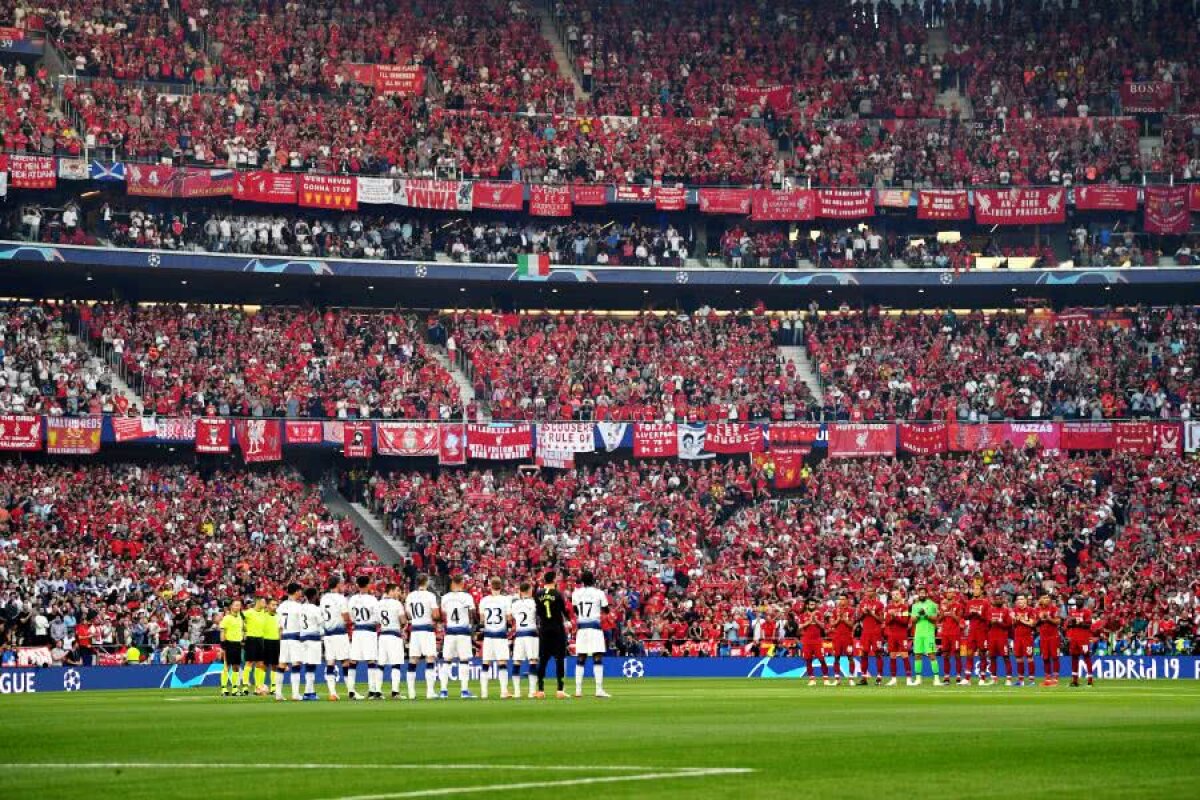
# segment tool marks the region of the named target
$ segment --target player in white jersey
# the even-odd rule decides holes
[[[323,614],[324,634],[322,640],[326,665],[325,676],[329,699],[333,701],[338,700],[337,685],[339,667],[344,672],[349,655],[349,641],[347,633],[350,618],[346,598],[340,591],[341,579],[334,575],[328,580],[327,590],[320,599],[320,604]]]
[[[471,595],[464,591],[464,581],[460,575],[451,579],[450,590],[441,600],[441,610],[444,623],[444,631],[440,697],[444,699],[448,696],[449,673],[451,664],[457,664],[461,687],[460,698],[467,699],[473,697],[469,691],[469,672],[470,662],[473,656],[472,633],[472,619],[475,608],[475,602]]]
[[[349,663],[346,671],[345,684],[350,699],[360,699],[355,690],[355,678],[358,664],[367,663],[368,690],[367,699],[373,700],[382,699],[381,684],[381,672],[377,666],[378,648],[378,599],[369,591],[370,579],[364,575],[357,578],[358,592],[350,597],[348,603],[351,617],[354,627],[351,642]]]
[[[503,583],[499,577],[493,577],[490,582],[491,593],[481,599],[479,606],[479,615],[483,629],[483,637],[481,665],[481,697],[488,699],[490,673],[494,665],[499,679],[501,698],[507,700],[510,696],[508,685],[510,650],[508,636],[512,618],[511,612],[512,598],[502,593]]]
[[[575,649],[577,661],[575,671],[575,697],[582,697],[586,658],[592,656],[596,697],[603,698],[611,697],[603,689],[603,659],[606,649],[601,623],[602,611],[609,606],[607,598],[603,591],[595,587],[595,579],[590,571],[584,570],[580,576],[581,586],[573,591],[571,600],[575,613],[577,627]]]
[[[292,700],[300,701],[300,674],[303,662],[303,648],[301,637],[303,628],[302,611],[303,593],[299,584],[291,582],[286,588],[287,598],[280,603],[276,611],[280,632],[280,653],[278,669],[281,674],[275,686],[275,700],[280,701],[284,700],[283,693],[284,673],[290,672],[290,681],[292,688]]]
[[[537,666],[539,658],[539,644],[536,617],[537,610],[532,592],[532,584],[528,581],[523,581],[519,586],[519,597],[512,602],[511,611],[515,633],[513,643],[513,682],[514,696],[520,697],[521,673],[528,668],[528,696],[531,700],[536,696],[537,684]]]
[[[379,627],[378,663],[381,671],[385,669],[390,672],[391,684],[391,699],[397,699],[401,697],[402,668],[405,660],[404,650],[403,627],[407,618],[400,597],[400,587],[396,584],[390,583],[385,586],[385,593],[378,606]]]
[[[422,574],[416,578],[417,589],[408,594],[405,600],[405,612],[410,621],[409,652],[409,668],[407,676],[408,699],[415,699],[415,692],[418,661],[423,659],[425,663],[426,698],[431,700],[435,697],[437,645],[434,626],[439,617],[438,599],[428,588],[428,576]]]
[[[324,628],[324,613],[317,603],[319,593],[317,588],[311,587],[304,591],[304,602],[301,606],[301,617],[302,621],[301,642],[305,679],[303,699],[307,701],[314,701],[318,699],[315,689],[316,671],[322,659],[322,635]],[[297,677],[292,681],[298,681]]]

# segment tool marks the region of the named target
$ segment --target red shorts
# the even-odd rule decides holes
[[[864,629],[859,639],[859,647],[864,655],[871,655],[879,653],[881,650],[882,633],[878,630],[874,629]]]
[[[1043,657],[1048,659],[1055,660],[1059,658],[1060,652],[1060,642],[1058,638],[1041,637],[1041,652]]]
[[[802,657],[805,659],[819,659],[823,657],[823,641],[818,641],[814,642],[802,641],[801,647],[802,651]]]
[[[1013,640],[1013,655],[1020,658],[1025,658],[1032,655],[1033,641],[1032,636],[1014,635]]]
[[[1008,655],[1009,649],[1009,641],[1007,635],[989,635],[987,643],[987,648],[989,655],[998,656],[1004,656]]]
[[[968,627],[968,633],[963,645],[969,650],[973,652],[981,652],[987,650],[988,642],[988,633],[986,627],[975,625]]]
[[[961,631],[957,629],[953,630],[942,630],[939,635],[941,653],[949,655],[957,655],[960,649],[961,643],[960,639]]]
[[[835,656],[849,656],[853,655],[854,647],[853,637],[834,637],[832,642],[833,648],[833,652]]]
[[[1091,640],[1090,635],[1085,633],[1077,635],[1073,635],[1069,631],[1068,636],[1068,653],[1072,656],[1081,656],[1088,655],[1090,651]]]
[[[889,631],[887,635],[887,651],[889,654],[894,653],[907,653],[909,650],[907,638],[906,634],[902,633],[893,633]]]

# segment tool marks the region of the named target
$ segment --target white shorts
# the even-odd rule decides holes
[[[422,659],[435,659],[437,655],[436,637],[433,631],[412,631],[409,638],[409,659],[415,661]]]
[[[404,643],[402,636],[391,634],[381,635],[379,637],[377,663],[382,666],[394,666],[403,664],[405,660]]]
[[[325,636],[323,640],[325,658],[326,662],[344,661],[348,659],[350,648],[348,635],[343,633]]]
[[[378,652],[378,634],[374,631],[356,630],[352,635],[349,660],[355,662],[375,662]]]
[[[303,651],[303,664],[310,666],[316,666],[320,664],[322,660],[322,644],[320,640],[312,640],[299,643]]]
[[[510,658],[510,650],[508,638],[491,638],[484,636],[482,647],[482,661],[486,663],[497,662],[504,662],[506,665]]]
[[[514,640],[513,645],[513,660],[517,662],[524,662],[537,661],[539,658],[539,641],[537,635],[529,636],[522,636],[518,635]]]
[[[575,645],[575,652],[576,656],[585,655],[604,654],[606,650],[604,635],[601,629],[581,629],[577,631]]]
[[[279,665],[291,665],[303,663],[303,643],[298,640],[281,639],[280,644],[280,648]]]
[[[473,656],[473,649],[470,636],[462,634],[448,634],[444,636],[442,658],[446,661],[458,660],[463,661],[469,661]]]

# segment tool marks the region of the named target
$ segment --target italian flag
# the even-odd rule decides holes
[[[518,256],[518,274],[522,276],[531,277],[546,277],[549,275],[550,265],[548,254],[523,254]]]

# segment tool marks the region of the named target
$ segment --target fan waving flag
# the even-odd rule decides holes
[[[550,269],[548,254],[523,254],[518,256],[518,275],[526,277],[548,277]]]

